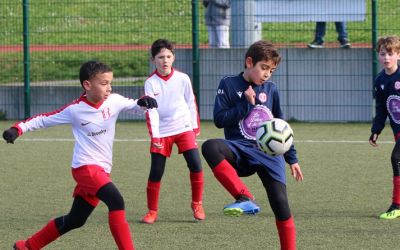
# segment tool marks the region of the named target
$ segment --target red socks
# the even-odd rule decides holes
[[[203,172],[203,171],[196,173],[190,172],[190,178],[192,194],[192,201],[195,202],[200,202],[202,201],[204,185]]]
[[[276,220],[276,224],[278,231],[280,241],[281,249],[282,250],[296,250],[296,232],[293,217],[290,217],[290,218],[284,221],[282,221]]]
[[[149,180],[147,186],[147,205],[149,210],[157,211],[158,209],[158,205],[160,189],[161,182],[153,182]]]
[[[119,250],[133,250],[135,249],[133,243],[129,226],[128,222],[126,221],[125,214],[125,210],[117,210],[109,212],[109,226],[112,234],[117,245]]]
[[[247,188],[245,184],[241,181],[236,171],[228,161],[224,159],[224,160],[220,162],[217,166],[212,169],[213,173],[216,178],[233,197],[236,198],[240,195],[244,195],[248,197],[253,200],[254,198],[253,196]]]
[[[40,231],[37,232],[33,235],[26,241],[26,242],[27,247],[28,245],[30,250],[39,250],[51,242],[57,239],[60,235],[57,228],[54,220],[50,220],[47,225],[43,227]]]
[[[204,185],[203,171],[196,173],[190,172],[190,178],[192,193],[192,201],[193,201],[197,202],[202,201]],[[146,190],[147,192],[147,205],[149,210],[151,210],[158,211],[158,207],[159,197],[161,182],[153,182],[149,180],[147,186]]]
[[[400,206],[400,176],[394,176],[393,179],[393,190],[392,203],[397,205]]]
[[[119,250],[134,250],[134,248],[129,226],[126,220],[125,215],[125,210],[117,210],[109,213],[109,226],[113,236],[118,246]],[[29,238],[26,242],[26,246],[31,250],[39,250],[58,238],[60,235],[58,231],[54,220],[50,220],[48,224]]]

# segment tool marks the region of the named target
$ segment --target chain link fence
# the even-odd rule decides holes
[[[0,4],[0,119],[21,119],[31,115],[54,110],[78,97],[82,91],[78,78],[79,67],[85,61],[94,59],[104,61],[114,69],[113,91],[137,99],[143,92],[143,83],[153,68],[149,60],[149,49],[152,42],[159,38],[167,38],[176,44],[176,68],[189,74],[198,87],[196,93],[200,105],[201,119],[211,120],[215,91],[221,78],[225,75],[236,74],[243,70],[244,55],[248,44],[257,39],[268,39],[279,47],[283,58],[282,62],[272,79],[276,82],[281,92],[283,109],[288,119],[307,121],[369,121],[373,114],[372,82],[374,73],[374,53],[372,49],[375,36],[397,34],[400,29],[400,23],[396,22],[400,8],[396,0],[369,1],[265,0],[231,0],[232,12],[230,30],[230,49],[210,48],[202,1],[170,0],[33,0],[3,0]],[[324,49],[311,49],[306,46],[315,38],[316,20],[327,20]],[[346,21],[348,37],[351,44],[351,49],[340,49],[334,22],[339,19]],[[337,10],[329,6],[328,2],[342,2]],[[193,74],[193,62],[198,63],[199,75]],[[121,119],[140,119],[144,118],[121,115]],[[193,58],[196,49],[200,58]],[[345,4],[357,4],[348,9]],[[29,67],[29,71],[24,73],[24,66]]]

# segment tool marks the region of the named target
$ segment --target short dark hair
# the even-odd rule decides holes
[[[271,42],[263,40],[261,40],[252,44],[249,48],[246,53],[245,58],[251,57],[254,65],[258,62],[263,60],[267,60],[267,61],[271,60],[277,65],[280,63],[281,59],[280,55],[278,51]],[[246,64],[245,67],[246,69]]]
[[[154,41],[151,47],[151,55],[153,59],[163,48],[170,50],[174,55],[174,47],[172,43],[166,39],[159,39],[155,41]]]
[[[99,73],[103,73],[112,72],[112,69],[107,65],[106,64],[99,61],[90,61],[83,63],[81,66],[79,76],[81,85],[82,85],[83,88],[83,83],[85,80],[89,80]]]

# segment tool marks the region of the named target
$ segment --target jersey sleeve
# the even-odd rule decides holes
[[[292,144],[289,150],[284,154],[284,158],[287,163],[289,164],[293,164],[298,162],[297,153],[296,148],[295,150],[294,144]]]
[[[277,118],[284,119],[284,117],[283,113],[281,109],[280,102],[279,92],[275,87],[273,94],[273,103],[272,112],[273,116]]]
[[[118,94],[113,94],[116,95],[118,97],[116,102],[119,106],[122,111],[133,114],[142,114],[144,113],[144,109],[143,109],[138,105],[137,104],[137,100],[131,99]]]
[[[20,135],[24,133],[29,131],[33,131],[44,128],[47,128],[59,125],[72,123],[71,112],[70,106],[68,106],[52,112],[40,114],[30,118],[24,121],[18,122],[12,127],[17,128]]]
[[[160,138],[159,125],[159,114],[157,109],[155,108],[147,110],[146,115],[146,119],[147,125],[149,132],[151,138]],[[145,95],[149,96],[155,98],[154,91],[150,82],[146,80],[144,87],[145,91]]]
[[[214,113],[214,122],[217,127],[220,128],[228,127],[237,125],[239,121],[245,117],[250,111],[254,106],[246,101],[242,101],[231,104],[231,94],[229,89],[227,86],[227,82],[224,77],[221,81],[217,90],[215,101],[214,110],[213,115]]]
[[[374,88],[375,94],[376,103],[375,104],[375,114],[376,114],[373,120],[371,130],[372,133],[380,134],[383,129],[384,129],[386,120],[388,115],[388,112],[386,108],[386,99],[382,89],[378,87],[376,83]]]
[[[187,103],[189,110],[191,118],[191,121],[193,129],[196,133],[196,134],[200,133],[200,119],[197,105],[191,82],[189,77],[187,76],[185,79],[185,85],[184,94],[185,102]]]

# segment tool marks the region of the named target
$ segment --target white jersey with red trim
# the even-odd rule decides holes
[[[158,108],[147,111],[147,121],[150,135],[154,138],[160,138],[179,134],[188,131],[194,131],[198,134],[200,129],[199,120],[199,116],[191,82],[189,76],[172,68],[171,73],[167,76],[162,76],[155,70],[145,82],[145,94],[156,99],[158,104]]]
[[[118,115],[121,111],[125,111],[133,113],[143,113],[143,109],[137,105],[137,100],[126,98],[118,94],[112,93],[105,101],[95,105],[91,103],[87,100],[84,94],[78,99],[60,109],[53,112],[38,115],[21,122],[16,123],[14,126],[18,129],[20,134],[31,131],[63,124],[71,124],[75,142],[72,163],[72,168],[78,168],[83,165],[98,165],[104,168],[105,172],[110,173],[112,168],[112,151],[115,132],[115,126]]]

